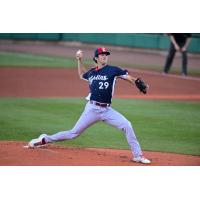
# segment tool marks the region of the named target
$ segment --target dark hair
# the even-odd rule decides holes
[[[94,57],[93,60],[96,64],[97,62],[97,60],[95,58],[97,57]]]

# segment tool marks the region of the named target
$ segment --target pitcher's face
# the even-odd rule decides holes
[[[97,59],[97,63],[102,65],[106,65],[108,61],[108,55],[107,55],[103,53],[104,54],[100,54]]]

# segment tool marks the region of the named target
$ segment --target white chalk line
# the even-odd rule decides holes
[[[23,146],[23,148],[32,149],[38,149],[52,153],[57,154],[61,154],[58,152],[50,149],[44,148],[42,148],[46,145],[37,146],[39,147],[34,147],[32,148],[27,145]]]

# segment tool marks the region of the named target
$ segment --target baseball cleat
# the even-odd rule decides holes
[[[138,156],[140,157],[136,157],[131,160],[138,163],[149,164],[152,162],[143,156]]]
[[[44,146],[46,143],[45,138],[46,134],[43,134],[38,137],[39,138],[33,139],[28,143],[28,147],[31,148]]]

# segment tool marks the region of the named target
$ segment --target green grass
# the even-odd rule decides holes
[[[132,122],[134,129],[143,149],[145,150],[171,152],[196,155],[200,155],[200,103],[196,102],[160,101],[130,100],[114,99],[113,106],[117,110],[123,114]],[[27,141],[43,133],[47,133],[52,134],[59,131],[71,129],[79,117],[83,110],[86,102],[82,99],[70,98],[72,99],[32,99],[26,98],[22,99],[18,98],[0,98],[0,140],[12,140]],[[61,142],[61,144],[69,146],[90,147],[97,147],[114,148],[129,149],[127,143],[123,134],[118,130],[101,122],[99,122],[85,131],[81,136],[73,140]]]
[[[73,58],[67,58],[55,56],[51,56],[37,55],[21,53],[2,52],[0,52],[0,67],[8,67],[6,66],[13,67],[62,67],[71,68],[76,66],[77,64],[75,59]],[[89,62],[87,59],[84,63],[89,64]]]
[[[38,68],[36,67],[43,68],[48,67],[56,68],[54,67],[65,68],[73,68],[77,66],[76,60],[74,58],[68,57],[66,54],[66,58],[57,56],[53,56],[37,55],[25,53],[4,52],[0,52],[0,67],[31,67]],[[117,65],[131,68],[161,72],[163,68],[163,66],[155,65],[140,65],[133,63],[134,64],[118,63],[114,62],[113,65]],[[190,67],[189,71],[189,75],[200,76],[200,70],[198,69],[191,69]],[[170,70],[171,73],[180,74],[180,67],[172,67],[171,72]],[[85,59],[87,60],[84,60],[85,65],[88,66],[93,64],[92,60]]]

